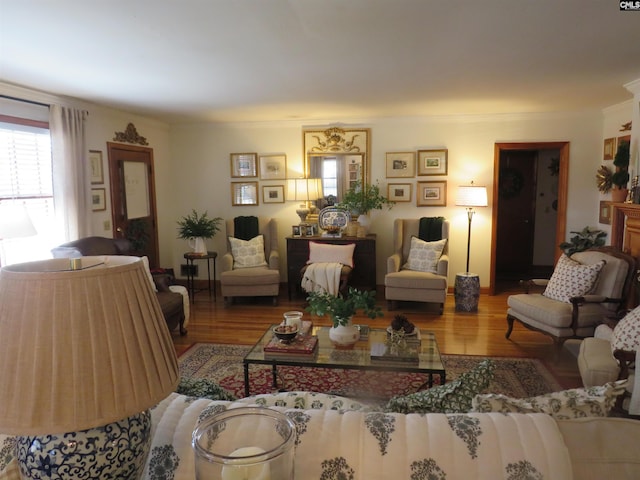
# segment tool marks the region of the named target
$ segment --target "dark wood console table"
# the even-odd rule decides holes
[[[357,237],[327,238],[319,236],[291,237],[286,237],[287,245],[288,296],[291,300],[293,292],[297,294],[301,293],[301,270],[309,258],[309,241],[333,244],[347,244],[356,243],[353,256],[354,266],[349,285],[362,290],[376,290],[376,235],[371,234],[364,237]]]

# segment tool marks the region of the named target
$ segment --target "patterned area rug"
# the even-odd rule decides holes
[[[322,392],[345,396],[386,398],[411,393],[426,387],[427,376],[418,374],[383,372],[365,372],[354,370],[278,366],[278,389],[272,387],[271,366],[251,365],[249,369],[250,375],[250,391],[252,395],[273,392],[277,390]],[[242,359],[251,347],[247,346],[197,343],[179,357],[181,377],[212,380],[239,398],[244,397],[244,373]],[[519,398],[523,398],[561,390],[561,386],[541,361],[535,359],[500,357],[490,357],[496,364],[494,379],[486,393],[499,393]],[[460,355],[442,355],[448,382],[472,368],[487,357]],[[439,376],[435,375],[433,384],[438,384]]]

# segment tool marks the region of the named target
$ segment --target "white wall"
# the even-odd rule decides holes
[[[492,190],[494,143],[500,142],[570,141],[570,163],[567,231],[597,222],[598,193],[594,178],[601,148],[602,126],[602,112],[580,112],[569,114],[508,115],[356,120],[339,124],[345,126],[365,126],[371,128],[371,181],[379,180],[382,188],[386,193],[385,153],[393,151],[414,151],[427,148],[448,148],[449,158],[447,177],[418,177],[407,180],[415,186],[418,181],[446,179],[447,183],[447,207],[415,207],[415,187],[412,202],[396,204],[392,210],[371,212],[371,232],[377,234],[377,283],[382,285],[386,266],[386,257],[391,253],[393,220],[397,218],[443,215],[453,223],[450,244],[450,281],[452,285],[456,273],[465,270],[466,254],[467,219],[465,210],[455,206],[456,187],[473,181]],[[174,220],[194,209],[225,218],[253,214],[273,216],[279,220],[281,242],[282,272],[286,276],[285,264],[286,254],[284,237],[290,234],[290,227],[298,221],[293,203],[261,205],[257,207],[231,207],[230,152],[286,153],[289,169],[302,170],[302,127],[309,126],[299,122],[288,123],[173,125],[170,140],[172,164],[173,201],[168,211]],[[471,257],[471,270],[479,273],[482,287],[488,286],[489,280],[491,233],[491,207],[478,210],[473,222]],[[173,240],[174,268],[179,265],[183,253],[188,249],[184,241]],[[209,249],[225,252],[225,235],[219,235],[209,242]]]

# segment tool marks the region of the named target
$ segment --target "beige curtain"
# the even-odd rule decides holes
[[[53,182],[54,200],[57,222],[63,229],[62,235],[65,241],[73,240],[87,236],[91,234],[91,204],[90,171],[88,164],[88,153],[85,136],[85,123],[88,112],[58,105],[51,105],[49,122],[51,135],[53,167]]]

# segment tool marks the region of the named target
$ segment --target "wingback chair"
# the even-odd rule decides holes
[[[225,221],[227,240],[227,252],[221,257],[221,274],[220,278],[221,292],[226,306],[232,305],[234,297],[249,297],[268,296],[272,297],[273,305],[277,305],[280,285],[279,256],[277,241],[277,223],[275,219],[257,217],[258,223],[258,235],[262,235],[264,249],[258,253],[251,245],[236,237],[235,224],[235,219]],[[249,252],[249,256],[244,259],[234,255],[234,249],[232,243],[236,245],[236,253],[240,252],[243,256],[243,245],[247,247],[244,252]],[[245,241],[251,242],[251,239]]]
[[[636,269],[636,261],[633,257],[612,247],[598,247],[575,253],[569,258],[564,256],[560,258],[549,281],[545,282],[546,286],[544,293],[523,293],[509,296],[507,300],[508,305],[506,338],[510,338],[513,329],[514,321],[518,321],[527,328],[550,336],[559,349],[567,339],[592,337],[595,329],[607,316],[614,316],[628,306],[627,300],[631,290]]]
[[[435,272],[421,271],[407,268],[407,262],[411,251],[412,237],[419,238],[420,228],[420,218],[414,219],[398,219],[394,220],[393,241],[393,253],[387,260],[387,273],[384,280],[385,284],[385,297],[388,302],[388,307],[390,311],[397,307],[397,301],[408,301],[434,303],[439,304],[439,314],[443,313],[448,287],[448,241],[444,242],[442,253],[435,265]],[[440,240],[448,240],[449,234],[449,221],[442,219],[440,236]]]

